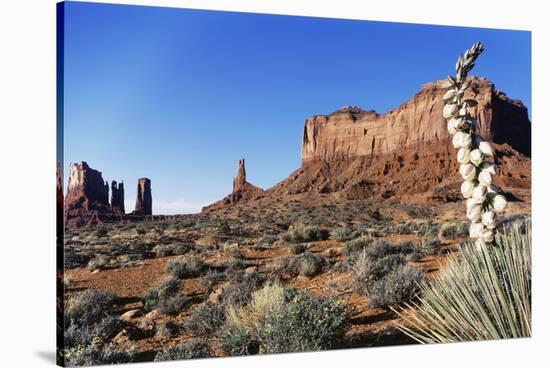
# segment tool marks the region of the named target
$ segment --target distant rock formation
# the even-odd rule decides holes
[[[111,181],[111,200],[109,204],[109,187],[108,182],[104,180],[100,171],[91,168],[85,161],[70,164],[67,191],[64,201],[64,222],[66,226],[78,226],[93,225],[105,222],[112,222],[124,220],[131,221],[141,221],[143,217],[152,214],[151,181],[145,177],[138,180],[138,198],[136,202],[136,210],[130,214],[125,214],[124,193],[124,182]],[[58,204],[60,195],[62,199],[61,179],[58,173]]]
[[[117,182],[113,180],[111,183],[111,207],[112,211],[117,212],[124,214],[125,213],[124,198],[124,183],[122,182],[117,184]]]
[[[151,183],[150,179],[146,178],[139,178],[137,188],[137,195],[134,214],[152,215],[152,204]]]
[[[103,180],[101,172],[90,168],[86,162],[82,161],[81,163],[73,163],[70,165],[67,190],[65,198],[65,220],[69,222],[78,222],[79,226],[85,224],[111,212],[108,199],[109,188],[108,183]]]
[[[424,85],[416,95],[405,103],[383,115],[356,107],[347,106],[329,115],[317,115],[305,120],[302,143],[301,168],[286,179],[267,191],[265,195],[285,195],[309,192],[324,193],[333,193],[349,199],[356,199],[401,197],[405,195],[424,194],[443,201],[458,200],[458,166],[442,112],[443,106],[441,80]],[[497,91],[492,83],[484,78],[470,77],[470,85],[465,94],[466,98],[473,98],[479,103],[472,111],[477,120],[480,134],[495,145],[496,152],[495,159],[500,168],[495,184],[511,191],[518,189],[526,199],[531,194],[524,189],[530,188],[531,125],[526,108],[520,101],[508,98],[504,93]]]
[[[227,206],[237,202],[246,201],[260,197],[264,192],[263,190],[247,182],[246,178],[245,159],[243,158],[238,161],[237,175],[233,180],[233,186],[232,193],[221,200],[210,205],[203,207],[201,211],[206,212]]]

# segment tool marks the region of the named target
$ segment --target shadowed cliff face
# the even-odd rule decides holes
[[[329,115],[317,115],[305,121],[302,145],[302,165],[315,161],[330,161],[338,159],[350,159],[359,157],[384,155],[406,148],[446,141],[450,138],[446,126],[446,122],[442,115],[443,105],[442,97],[445,92],[440,86],[441,81],[427,84],[411,99],[384,115],[380,115],[373,111],[365,111],[357,107],[345,107]],[[492,83],[482,78],[470,77],[471,84],[466,93],[466,98],[474,98],[479,103],[472,111],[479,124],[479,132],[486,140],[499,144],[505,143],[526,156],[530,156],[531,128],[526,108],[520,101],[509,99],[504,93],[497,91]]]

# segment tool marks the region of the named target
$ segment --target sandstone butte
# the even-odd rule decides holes
[[[284,180],[264,192],[251,191],[249,195],[238,198],[229,196],[211,206],[206,206],[203,210],[208,211],[232,204],[239,201],[266,196],[282,197],[302,193],[325,193],[348,199],[385,199],[398,197],[405,201],[440,201],[444,202],[460,200],[458,166],[442,112],[443,108],[442,96],[445,92],[441,86],[443,80],[424,84],[419,92],[406,102],[384,114],[380,114],[372,110],[366,111],[358,107],[346,106],[328,115],[317,115],[305,120],[302,139],[301,167]],[[521,101],[508,98],[505,93],[498,91],[493,83],[483,78],[470,77],[466,97],[475,99],[479,104],[472,111],[478,122],[478,131],[483,138],[493,143],[496,152],[495,159],[500,168],[495,183],[503,189],[510,200],[521,200],[530,201],[530,185],[531,125],[526,108]]]
[[[57,183],[57,196],[58,208],[63,208],[65,224],[69,226],[76,226],[91,225],[103,222],[119,221],[124,219],[133,220],[141,220],[152,213],[151,181],[147,178],[139,178],[138,183],[138,197],[136,201],[136,210],[130,214],[125,214],[124,197],[124,183],[111,182],[111,203],[109,203],[109,183],[103,179],[101,172],[90,167],[85,161],[78,163],[72,163],[69,170],[67,190],[64,200],[62,194],[60,169],[58,166]]]

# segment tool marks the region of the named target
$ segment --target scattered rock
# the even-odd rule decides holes
[[[124,313],[120,316],[120,319],[124,321],[129,321],[137,318],[142,316],[143,314],[141,310],[142,309],[132,309],[134,310],[130,310]]]

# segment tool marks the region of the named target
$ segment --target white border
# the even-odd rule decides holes
[[[55,0],[13,0],[1,2],[0,21],[0,141],[1,173],[0,186],[1,248],[0,281],[1,350],[0,365],[4,367],[33,367],[52,366],[55,343],[54,275],[55,271],[54,231],[55,110]],[[547,284],[550,279],[547,222],[544,209],[549,203],[546,189],[549,175],[545,158],[549,157],[548,143],[550,120],[547,107],[549,71],[547,10],[543,1],[473,1],[469,0],[409,1],[368,1],[231,0],[187,1],[167,0],[113,1],[107,2],[208,9],[329,17],[531,30],[533,34],[533,158],[534,294],[534,338],[520,340],[428,346],[409,346],[363,349],[244,358],[229,358],[139,365],[145,367],[279,367],[284,366],[347,367],[475,367],[480,366],[503,367],[547,367],[550,322],[548,316],[550,309]]]

